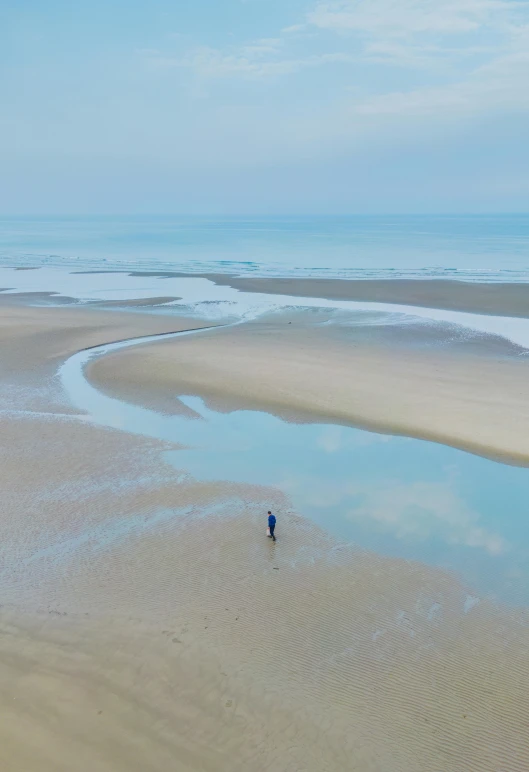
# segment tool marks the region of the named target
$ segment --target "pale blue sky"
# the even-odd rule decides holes
[[[93,0],[81,4],[63,0],[0,2],[0,212],[33,213],[288,213],[528,211],[529,200],[529,3],[525,0],[177,0]]]

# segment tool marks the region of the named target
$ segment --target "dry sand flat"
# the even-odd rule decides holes
[[[177,339],[124,350],[95,361],[88,368],[89,378],[101,388],[136,401],[167,407],[171,398],[179,394],[198,394],[213,401],[216,407],[264,409],[290,418],[350,424],[437,441],[485,455],[523,464],[529,463],[529,365],[524,359],[477,356],[456,356],[447,351],[428,352],[359,344],[352,345],[323,329],[277,323],[231,328],[189,338]]]
[[[179,475],[161,459],[163,444],[91,426],[79,418],[3,415],[0,437],[0,496],[2,601],[0,612],[0,767],[11,772],[137,772],[177,769],[186,772],[310,772],[354,770],[361,772],[521,772],[529,768],[529,738],[525,722],[529,711],[529,621],[526,614],[509,612],[481,603],[464,613],[467,592],[453,577],[417,564],[382,558],[341,546],[289,510],[279,492],[228,484],[204,485]],[[116,316],[110,314],[108,329],[96,311],[93,331],[85,317],[77,340],[70,330],[39,337],[32,326],[21,332],[12,316],[13,337],[30,341],[38,361],[34,370],[21,365],[28,388],[54,362],[88,340],[118,335]],[[280,511],[279,541],[274,545],[265,538],[262,513],[270,506]],[[53,406],[64,400],[53,381],[47,394]],[[8,351],[12,367],[16,364],[14,344]],[[143,317],[125,324],[144,325]],[[21,347],[21,364],[29,354]]]

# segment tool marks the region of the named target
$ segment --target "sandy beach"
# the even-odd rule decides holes
[[[0,496],[0,772],[529,772],[529,100],[529,0],[374,0],[94,2],[3,2],[0,17]]]
[[[468,604],[473,592],[450,573],[411,561],[383,557],[337,541],[292,509],[286,496],[271,487],[200,482],[163,460],[169,444],[93,425],[69,401],[54,373],[75,351],[105,342],[202,326],[196,319],[81,308],[32,308],[7,304],[0,309],[3,412],[0,442],[3,604],[0,615],[0,698],[5,718],[0,729],[0,759],[4,768],[18,772],[69,770],[161,770],[278,772],[355,769],[361,772],[492,772],[501,768],[522,772],[529,763],[529,739],[526,731],[529,636],[526,611],[503,608],[486,601]],[[107,355],[89,366],[90,383],[140,404],[169,408],[177,394],[201,394],[221,409],[250,406],[300,420],[357,423],[439,440],[524,462],[528,454],[523,410],[525,363],[477,356],[472,359],[347,344],[340,336],[293,322],[286,320],[215,330]],[[281,514],[277,546],[264,538],[263,515],[269,507]]]

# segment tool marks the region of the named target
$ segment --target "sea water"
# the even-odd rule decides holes
[[[146,270],[222,271],[265,276],[308,276],[360,278],[401,277],[453,277],[491,281],[527,280],[529,276],[529,215],[495,215],[292,217],[18,217],[0,218],[0,262],[5,265],[76,265],[85,269],[114,268],[134,268]]]

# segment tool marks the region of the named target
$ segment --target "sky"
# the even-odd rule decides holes
[[[483,212],[525,212],[529,206],[529,0],[149,0],[95,0],[74,3],[63,0],[0,0],[0,213],[34,214],[151,213],[237,214]]]

